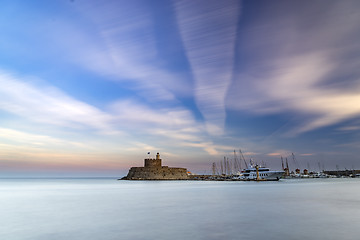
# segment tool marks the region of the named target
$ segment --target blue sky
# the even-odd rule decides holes
[[[247,159],[252,158],[274,168],[281,168],[280,156],[287,157],[294,153],[300,166],[318,170],[319,164],[328,169],[360,168],[360,18],[358,1],[266,1],[164,0],[100,1],[94,0],[22,1],[11,0],[2,2],[0,13],[0,175],[9,176],[116,176],[125,174],[130,166],[141,166],[147,152],[160,152],[166,165],[185,167],[194,172],[203,173],[210,171],[211,163],[221,161],[225,155],[231,159],[233,150],[242,149]]]

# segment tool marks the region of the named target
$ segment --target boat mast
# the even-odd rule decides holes
[[[233,165],[235,173],[236,173],[239,171],[239,167],[238,164],[239,166],[237,159],[236,152],[234,149],[234,167]]]
[[[286,157],[286,168],[289,169],[288,161]]]
[[[245,164],[246,168],[248,168],[248,164],[247,164],[243,154],[240,148],[239,151]]]
[[[224,162],[220,161],[221,175],[223,175],[224,174],[223,169],[223,163]]]
[[[227,163],[228,171],[228,175],[231,175],[232,174],[232,170],[231,161],[230,163],[228,157],[227,159]]]
[[[217,163],[213,162],[212,167],[212,175],[215,176],[216,170],[216,164]]]
[[[295,157],[294,153],[292,153],[292,158],[295,165],[299,170],[300,168],[300,166]]]

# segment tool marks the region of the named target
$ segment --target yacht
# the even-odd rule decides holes
[[[242,175],[243,179],[248,180],[263,180],[276,181],[280,179],[284,174],[286,172],[282,171],[270,171],[270,169],[266,167],[262,167],[257,165],[255,166],[251,166],[248,168],[243,170]]]

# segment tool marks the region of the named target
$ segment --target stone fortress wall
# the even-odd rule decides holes
[[[186,168],[171,168],[167,166],[162,166],[160,155],[158,152],[155,159],[144,159],[144,167],[131,167],[128,174],[124,179],[129,180],[184,180],[189,179]]]
[[[156,159],[144,159],[144,167],[160,167],[162,166],[161,159],[157,157]]]

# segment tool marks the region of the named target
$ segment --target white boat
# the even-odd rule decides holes
[[[263,180],[276,181],[280,179],[284,174],[286,172],[282,171],[270,171],[270,169],[266,167],[256,166],[258,165],[254,166],[251,166],[243,171],[242,174],[243,179],[248,180]]]
[[[323,172],[318,172],[313,174],[313,178],[328,178],[331,176],[327,174],[326,174]]]

